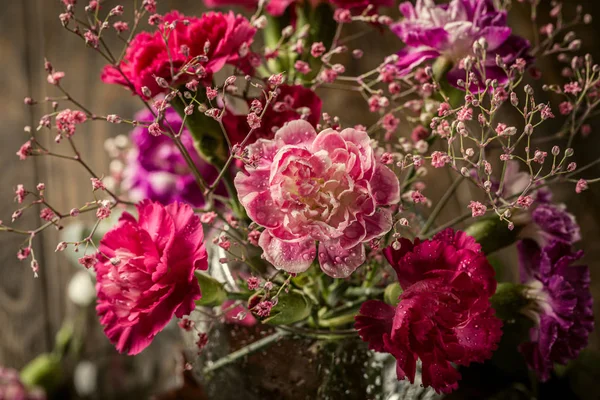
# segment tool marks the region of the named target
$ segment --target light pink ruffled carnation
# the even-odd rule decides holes
[[[317,133],[309,122],[298,120],[288,123],[276,133],[273,140],[260,139],[248,147],[250,155],[258,156],[259,161],[255,167],[247,167],[247,173],[240,172],[234,180],[240,200],[252,220],[266,228],[260,236],[259,244],[264,251],[265,258],[277,268],[292,273],[299,273],[308,269],[317,254],[317,240],[320,266],[325,273],[336,278],[347,277],[365,261],[364,243],[388,232],[392,226],[392,212],[387,206],[396,204],[400,198],[398,178],[390,169],[376,159],[367,133],[353,129],[346,129],[340,132],[330,129]]]
[[[137,205],[139,216],[138,220],[128,213],[124,212],[117,225],[107,233],[101,241],[95,269],[97,276],[96,288],[98,297],[96,309],[107,336],[119,351],[133,355],[139,353],[150,344],[156,334],[164,328],[174,315],[180,318],[195,310],[195,301],[202,297],[194,271],[207,269],[207,256],[201,222],[189,205],[175,202],[167,206],[146,200]]]

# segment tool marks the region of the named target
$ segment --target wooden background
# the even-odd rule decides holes
[[[30,108],[21,101],[26,95],[38,99],[59,94],[47,83],[42,61],[47,57],[57,69],[66,73],[63,83],[73,96],[97,114],[115,113],[126,117],[132,115],[140,106],[119,87],[101,84],[98,76],[105,61],[83,46],[80,39],[62,29],[58,18],[61,8],[60,0],[0,0],[0,91],[4,99],[0,114],[0,194],[0,220],[9,221],[16,204],[12,202],[14,188],[20,183],[31,189],[39,182],[45,182],[50,203],[63,212],[91,200],[89,177],[80,166],[70,161],[44,158],[32,158],[20,162],[15,153],[28,136],[23,131],[24,124],[36,127],[40,116],[45,112],[42,107]],[[57,231],[48,230],[35,241],[35,250],[41,265],[40,278],[34,279],[28,262],[18,262],[16,252],[24,236],[0,234],[0,364],[19,368],[39,353],[52,349],[54,336],[71,307],[65,297],[65,288],[75,270],[62,254],[53,252],[59,240]],[[579,196],[573,196],[571,187],[555,190],[558,200],[565,200],[580,222],[584,239],[580,245],[587,252],[586,260],[592,269],[593,287],[596,299],[600,300],[600,231],[600,189],[595,187]],[[105,139],[127,131],[125,126],[91,122],[78,129],[75,139],[86,160],[98,174],[108,174],[108,157],[102,147]],[[357,96],[351,100],[322,91],[321,95],[325,100],[325,111],[340,117],[345,125],[365,123],[364,118],[372,118],[361,113],[362,100]],[[357,46],[369,51],[371,56],[360,62],[350,60],[349,73],[365,69],[365,64],[374,65],[384,55],[392,52],[397,43],[372,33],[358,41]],[[600,146],[600,125],[595,124],[595,130],[588,139],[579,141],[575,146],[578,165],[583,165],[597,157]],[[161,11],[176,7],[184,13],[197,14],[201,12],[201,0],[160,0]],[[439,172],[430,176],[431,188],[428,194],[434,200],[440,197],[449,184],[449,175]],[[469,197],[468,186],[463,186],[457,201],[446,208],[442,218],[448,219],[465,211],[465,202]],[[600,49],[596,44],[600,29],[594,24],[582,30],[586,37],[596,39],[587,41],[588,50],[600,61]],[[22,216],[18,226],[30,229],[41,224],[35,211]],[[600,21],[600,7],[592,0],[586,0],[583,5]],[[120,3],[130,12],[132,0],[105,2],[105,10]],[[597,330],[591,338],[591,345],[598,348],[600,341]],[[516,18],[518,32],[526,28],[523,19]],[[45,142],[50,143],[52,139],[47,132],[41,132]],[[594,169],[589,176],[600,176],[600,169]],[[544,72],[553,73],[553,66],[544,66]],[[598,318],[600,307],[594,306]],[[552,79],[559,79],[555,71]]]

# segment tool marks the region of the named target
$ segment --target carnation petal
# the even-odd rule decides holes
[[[274,139],[278,146],[281,147],[287,145],[301,146],[302,147],[308,148],[315,139],[317,135],[315,129],[309,122],[302,120],[295,120],[287,123],[281,128],[277,132]]]
[[[366,235],[362,241],[369,241],[386,233],[390,231],[392,227],[392,214],[391,210],[384,208],[378,208],[373,215],[368,216],[364,216],[363,219],[366,229]]]
[[[267,228],[277,228],[281,223],[283,216],[280,210],[274,206],[273,199],[268,191],[262,192],[252,192],[243,198],[239,199],[244,206],[250,218],[258,224]]]
[[[314,240],[308,239],[304,241],[296,242],[286,242],[276,238],[270,234],[269,230],[264,230],[259,239],[259,244],[264,252],[265,259],[278,269],[282,269],[290,273],[300,273],[306,271],[312,263],[316,255],[316,245]]]
[[[340,244],[340,240],[331,240],[325,241],[319,243],[319,262],[322,270],[328,275],[334,278],[345,278],[349,276],[366,261],[364,245],[360,243],[353,247],[345,250]]]
[[[361,305],[359,313],[355,318],[355,327],[363,341],[368,343],[370,349],[381,352],[385,351],[384,340],[384,336],[391,334],[393,320],[395,311],[393,307],[381,301],[375,300],[368,300]]]
[[[378,205],[392,205],[398,203],[400,199],[400,192],[399,181],[395,173],[386,166],[380,163],[378,163],[375,169],[373,176],[370,181],[371,189],[373,195]]]

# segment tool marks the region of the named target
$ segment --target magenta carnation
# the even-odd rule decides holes
[[[276,130],[284,126],[286,122],[298,119],[305,115],[304,119],[316,127],[320,119],[322,106],[322,101],[313,90],[304,87],[299,85],[282,85],[278,87],[278,95],[274,104],[270,106],[265,112],[261,120],[261,124],[259,128],[255,129],[252,136],[247,143],[252,143],[259,138],[272,139]],[[222,120],[232,143],[239,143],[243,141],[250,129],[247,120],[246,115],[234,115],[228,112]],[[248,100],[248,107],[252,104],[252,100]]]
[[[521,345],[520,349],[530,367],[544,380],[548,379],[555,363],[564,364],[571,360],[575,359],[588,342],[588,338],[594,327],[593,310],[592,305],[593,301],[590,289],[590,269],[584,265],[572,265],[584,255],[582,251],[573,253],[570,244],[557,240],[542,248],[532,240],[523,240],[518,244],[522,284],[527,285],[528,295],[534,302],[533,312],[535,325],[531,330],[529,340]]]
[[[400,58],[398,64],[404,73],[408,73],[415,67],[427,60],[443,57],[453,63],[453,67],[447,74],[448,81],[456,87],[459,79],[465,79],[465,71],[459,68],[460,61],[473,53],[472,46],[479,39],[485,39],[488,44],[485,63],[485,79],[496,79],[501,83],[507,82],[506,74],[496,64],[496,55],[500,56],[505,64],[512,65],[518,58],[527,56],[530,45],[526,39],[512,34],[511,28],[507,26],[506,12],[497,10],[492,0],[452,0],[449,4],[437,5],[431,0],[417,0],[416,5],[406,2],[400,4],[400,10],[405,18],[391,28],[407,46],[399,54]]]
[[[256,30],[250,24],[248,20],[240,15],[234,15],[231,11],[227,14],[211,12],[203,14],[200,18],[184,16],[176,11],[165,14],[163,22],[155,33],[143,32],[135,36],[128,48],[124,60],[120,63],[121,74],[114,66],[105,66],[102,75],[102,80],[107,83],[113,83],[126,86],[141,96],[143,86],[149,88],[153,96],[168,90],[159,86],[156,81],[156,77],[164,78],[169,84],[182,84],[196,77],[196,74],[182,73],[175,82],[171,73],[171,65],[175,76],[180,72],[180,68],[197,56],[206,56],[208,61],[200,63],[204,69],[199,78],[209,78],[214,73],[222,69],[225,64],[232,64],[245,70],[248,65],[247,54],[240,55],[243,46],[251,44]],[[168,35],[168,48],[163,37],[166,24],[174,24],[175,28]],[[181,46],[187,46],[189,52],[185,55]],[[205,55],[205,45],[208,45],[208,51]]]
[[[392,226],[392,212],[387,206],[399,202],[399,183],[395,174],[376,159],[367,133],[353,129],[346,129],[340,132],[330,129],[317,133],[311,124],[299,119],[288,123],[276,133],[273,140],[260,139],[248,147],[249,154],[259,157],[258,165],[247,168],[247,174],[240,171],[234,180],[238,195],[250,218],[265,228],[259,239],[265,258],[277,268],[292,273],[300,273],[309,268],[317,253],[317,240],[320,266],[325,273],[333,277],[347,277],[365,261],[364,243],[388,232]]]
[[[98,261],[94,267],[97,275],[96,287],[98,300],[96,309],[107,336],[119,351],[133,355],[139,353],[150,344],[156,334],[164,328],[174,315],[180,318],[195,310],[195,300],[201,298],[200,288],[194,273],[197,270],[206,270],[208,266],[202,225],[190,206],[176,202],[165,207],[158,202],[145,201],[137,204],[138,220],[128,213],[123,213],[117,225],[106,234],[100,243]]]
[[[496,317],[489,300],[496,290],[494,271],[474,239],[463,232],[447,229],[430,240],[412,242],[401,238],[399,251],[388,246],[384,253],[396,272],[403,291],[396,309],[382,301],[371,300],[362,304],[355,326],[363,340],[369,343],[371,349],[392,354],[397,360],[397,379],[408,379],[414,383],[417,358],[422,361],[422,378],[424,386],[431,386],[438,392],[448,393],[457,388],[460,374],[451,364],[467,365],[473,362],[482,362],[490,357],[501,337],[501,321]]]

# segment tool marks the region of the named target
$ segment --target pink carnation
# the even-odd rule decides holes
[[[194,310],[196,300],[202,297],[194,271],[207,269],[207,254],[203,243],[204,237],[199,217],[195,216],[191,207],[177,202],[164,206],[157,202],[143,201],[137,205],[139,216],[138,220],[125,211],[117,225],[107,233],[101,241],[96,266],[97,282],[96,286],[98,301],[96,309],[107,336],[120,352],[125,352],[131,355],[139,353],[149,345],[154,337],[171,319],[173,314],[180,318]]]
[[[392,228],[392,212],[387,206],[399,202],[399,183],[395,174],[375,158],[367,133],[349,128],[340,132],[330,129],[317,133],[311,124],[305,121],[299,120],[290,122],[277,132],[273,140],[260,139],[248,147],[250,155],[259,155],[257,166],[248,167],[248,175],[240,171],[234,180],[240,200],[252,220],[266,228],[259,239],[265,258],[277,268],[292,273],[301,273],[310,267],[317,253],[317,240],[320,266],[325,273],[333,277],[347,277],[365,261],[365,252],[363,243],[386,233]]]
[[[403,291],[396,309],[382,301],[370,300],[362,304],[355,326],[363,340],[369,343],[371,349],[392,354],[397,360],[397,379],[407,379],[414,383],[417,358],[422,361],[422,381],[424,386],[430,386],[437,391],[447,393],[457,388],[460,374],[451,364],[467,365],[473,362],[482,362],[491,357],[502,335],[501,322],[495,315],[489,301],[496,288],[493,269],[475,240],[464,233],[447,229],[427,241],[401,239],[399,251],[389,247],[383,251],[396,272]]]
[[[211,12],[203,14],[201,18],[187,17],[175,11],[165,15],[162,26],[153,33],[143,32],[135,36],[128,48],[124,60],[119,66],[127,79],[125,79],[114,66],[105,66],[101,77],[104,82],[124,85],[140,95],[144,86],[150,89],[152,95],[166,92],[166,88],[160,87],[157,83],[155,77],[163,78],[168,82],[172,82],[170,57],[176,74],[180,69],[195,56],[207,55],[208,61],[200,63],[208,76],[222,69],[225,64],[232,64],[248,71],[248,55],[241,57],[239,53],[242,47],[251,44],[256,30],[250,24],[248,20],[240,15],[235,15],[231,12],[227,14]],[[166,24],[175,24],[174,30],[169,33],[168,50],[161,33]],[[193,79],[195,75],[183,73],[175,83],[182,84]],[[184,55],[180,50],[183,45],[189,47],[189,56]],[[205,43],[209,43],[209,52],[205,54]],[[190,23],[184,24],[184,20]]]

